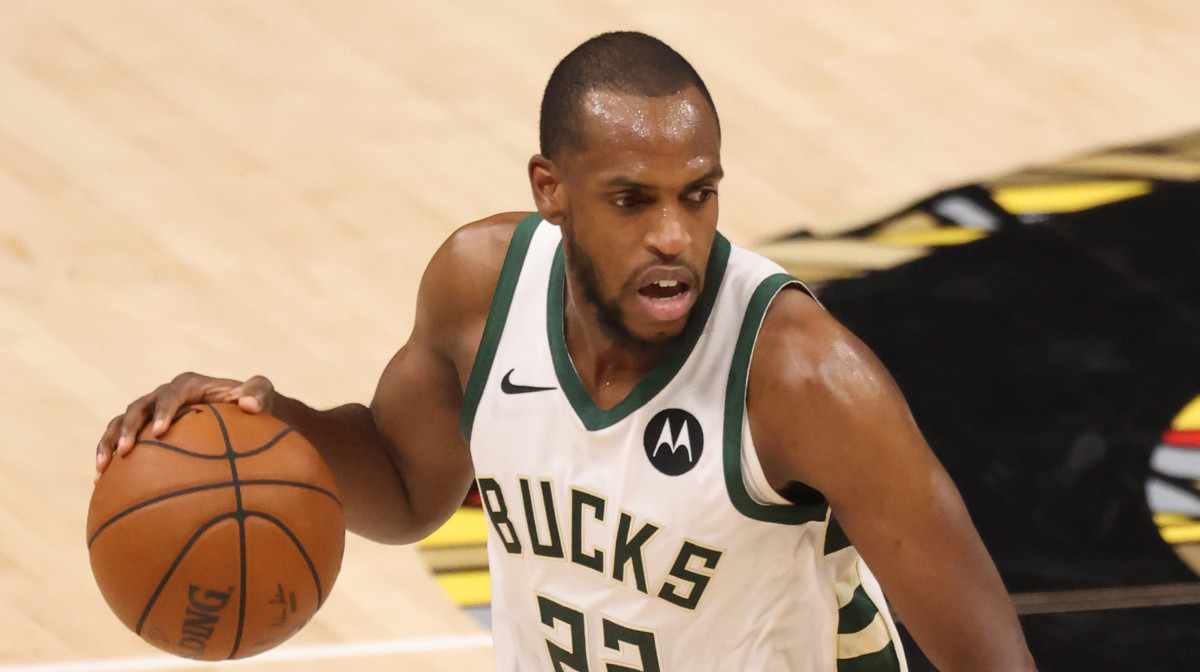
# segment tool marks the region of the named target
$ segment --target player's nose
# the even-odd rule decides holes
[[[685,214],[678,208],[668,205],[663,207],[652,223],[646,235],[646,244],[649,249],[658,256],[667,259],[673,258],[682,253],[690,241],[690,237],[685,220]]]

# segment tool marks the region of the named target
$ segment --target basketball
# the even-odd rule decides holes
[[[329,470],[314,447],[282,421],[267,414],[247,414],[232,402],[184,407],[166,433],[153,440],[144,429],[131,453],[114,459],[97,482],[89,505],[87,539],[93,574],[106,602],[125,625],[156,647],[179,656],[203,660],[241,659],[274,647],[297,632],[325,601],[340,569],[345,539],[344,513]]]

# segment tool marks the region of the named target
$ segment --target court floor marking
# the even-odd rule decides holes
[[[230,661],[219,661],[221,666],[230,668],[240,665],[259,665],[271,663],[353,658],[401,654],[484,648],[492,647],[492,636],[488,633],[321,645],[308,645],[277,649],[246,659]],[[130,658],[103,659],[11,666],[0,665],[0,672],[153,672],[161,670],[194,669],[207,665],[212,667],[217,661],[196,661],[164,655]]]

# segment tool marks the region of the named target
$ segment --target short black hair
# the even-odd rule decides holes
[[[540,112],[540,153],[553,161],[564,149],[581,147],[581,102],[587,91],[598,90],[655,97],[673,95],[693,86],[697,88],[711,107],[716,119],[716,110],[710,94],[697,72],[680,54],[660,40],[640,32],[622,31],[601,34],[586,41],[563,58],[553,71],[545,89]]]

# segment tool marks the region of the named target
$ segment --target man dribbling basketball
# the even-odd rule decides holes
[[[462,227],[432,257],[421,283],[413,334],[384,370],[370,408],[355,403],[320,412],[280,394],[261,376],[242,382],[184,374],[134,403],[110,424],[98,447],[98,470],[133,447],[135,434],[148,422],[160,434],[184,403],[237,400],[246,410],[272,412],[317,445],[339,484],[351,530],[383,542],[410,543],[434,531],[455,511],[475,477],[489,516],[495,653],[500,670],[905,670],[884,592],[930,659],[942,670],[1026,670],[1034,668],[1011,603],[951,481],[925,443],[896,387],[875,357],[773,263],[729,244],[716,230],[721,136],[715,108],[701,79],[683,58],[656,39],[637,33],[611,33],[587,41],[564,59],[551,76],[541,108],[541,151],[528,165],[537,214],[502,214]]]

